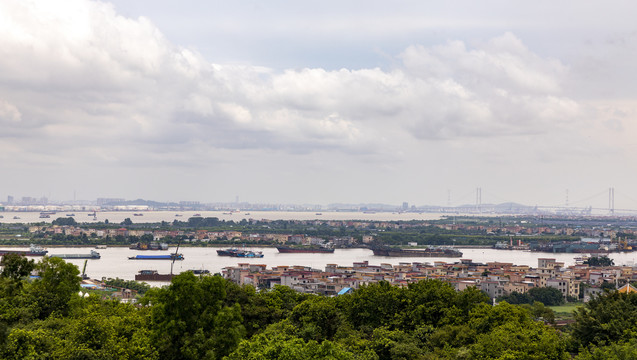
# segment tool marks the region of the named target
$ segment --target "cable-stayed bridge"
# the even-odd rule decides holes
[[[569,198],[569,191],[565,190],[565,202],[553,205],[525,205],[505,200],[505,199],[484,190],[488,202],[483,202],[483,189],[478,186],[475,190],[461,197],[459,201],[464,201],[464,204],[452,205],[451,198],[451,190],[447,191],[447,206],[430,206],[425,210],[447,213],[481,213],[485,214],[492,213],[531,214],[551,214],[573,216],[585,216],[589,215],[604,216],[637,216],[637,200],[634,199],[622,193],[621,197],[624,204],[629,203],[634,203],[636,208],[615,208],[615,187],[610,187],[590,196],[581,199],[573,200]],[[471,197],[475,197],[475,203],[469,203],[467,200]],[[600,206],[601,203],[605,203],[606,197],[608,201],[608,207]]]

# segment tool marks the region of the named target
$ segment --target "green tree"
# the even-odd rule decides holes
[[[377,360],[378,356],[371,350],[362,351],[354,353],[339,343],[328,341],[319,342],[312,340],[306,341],[301,338],[292,335],[296,328],[289,324],[282,322],[271,326],[267,330],[252,337],[251,339],[241,342],[237,349],[225,359],[230,360],[276,360],[280,359],[293,360],[320,359],[345,360]]]
[[[78,300],[78,305],[67,317],[50,317],[44,320],[39,320],[14,328],[9,335],[3,351],[0,351],[0,356],[4,359],[36,359],[43,358],[66,359],[157,359],[158,355],[150,340],[149,331],[145,310],[139,310],[133,306],[115,301],[102,301],[96,295],[86,299]]]
[[[533,300],[529,293],[521,293],[514,291],[509,294],[497,298],[497,301],[500,302],[505,301],[510,304],[532,304]]]
[[[637,339],[634,338],[626,342],[612,343],[605,346],[596,346],[592,345],[587,348],[585,348],[573,359],[578,360],[632,360],[637,359]]]
[[[605,256],[593,256],[587,259],[584,263],[590,266],[599,266],[604,267],[613,266],[614,264],[614,260],[610,259],[608,256],[604,255]]]
[[[35,267],[35,263],[33,259],[29,260],[24,256],[17,254],[13,253],[9,253],[4,255],[0,261],[0,266],[2,266],[2,272],[0,272],[0,277],[10,279],[14,281],[19,281],[28,276]]]
[[[218,276],[197,277],[190,272],[185,272],[173,278],[172,282],[167,288],[152,289],[146,293],[142,303],[151,304],[152,328],[152,335],[162,359],[219,359],[228,354],[234,349],[245,334],[245,329],[242,323],[241,310],[238,304],[231,306],[223,306],[226,298],[225,284],[226,280]]]
[[[555,330],[540,323],[536,322],[516,323],[518,322],[509,322],[497,327],[488,333],[478,335],[476,343],[472,346],[470,351],[472,359],[517,359],[540,360],[550,359],[555,360],[565,360],[570,358],[569,354],[566,350],[566,343]]]
[[[625,341],[629,341],[637,337],[637,294],[632,293],[626,294],[612,291],[593,298],[583,306],[576,309],[574,314],[575,322],[571,327],[573,337],[580,346],[609,344],[614,342]]]
[[[333,340],[337,332],[343,325],[343,315],[337,307],[334,301],[330,298],[315,296],[301,303],[295,307],[289,317],[291,321],[298,329],[297,334],[302,338],[306,340],[315,340],[320,342],[324,340]]]
[[[564,303],[564,298],[560,290],[552,287],[538,287],[529,289],[528,294],[534,302],[537,301],[542,303],[548,306],[555,306],[560,305]]]
[[[362,286],[351,294],[338,297],[339,306],[343,308],[345,315],[354,328],[370,333],[376,328],[392,324],[397,325],[395,316],[403,311],[406,304],[405,290],[392,285],[385,281],[376,283]]]
[[[74,265],[70,263],[66,263],[63,259],[54,257],[44,257],[41,262],[36,265],[36,271],[40,278],[36,279],[25,288],[27,295],[26,302],[36,306],[30,308],[35,310],[35,317],[39,319],[43,319],[55,312],[61,315],[66,315],[72,306],[71,300],[78,297],[81,279],[79,276],[79,269]]]
[[[57,225],[62,226],[66,225],[71,226],[75,226],[78,224],[77,223],[73,217],[58,217],[58,218],[52,221],[52,225]]]

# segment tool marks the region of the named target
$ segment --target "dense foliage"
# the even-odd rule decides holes
[[[298,293],[286,287],[278,286],[268,291],[257,292],[253,287],[236,285],[218,276],[196,276],[189,272],[178,275],[168,287],[150,289],[136,306],[93,296],[85,297],[78,296],[80,279],[76,267],[57,258],[44,258],[40,264],[12,254],[2,259],[3,270],[0,274],[0,358],[9,359],[351,359],[568,359],[635,359],[637,340],[637,295],[610,292],[594,299],[577,311],[570,331],[560,331],[551,326],[552,311],[540,303],[520,306],[502,302],[494,307],[485,294],[473,288],[458,292],[451,285],[435,280],[425,280],[401,288],[382,282],[362,286],[351,294],[334,297],[325,297]],[[30,272],[37,273],[39,277],[28,279]]]
[[[511,304],[533,304],[538,302],[548,306],[555,306],[563,304],[565,302],[561,291],[552,287],[538,287],[529,289],[526,293],[513,292],[507,295],[499,297],[497,301],[505,301]]]
[[[590,266],[600,266],[604,267],[613,266],[614,264],[614,260],[610,259],[608,256],[604,255],[605,256],[593,256],[587,259],[584,263]]]
[[[119,288],[128,289],[134,290],[138,292],[138,294],[142,295],[148,291],[151,287],[147,283],[134,281],[135,280],[125,280],[118,278],[112,279],[114,278],[110,278],[104,279],[103,277],[102,281],[107,285]]]

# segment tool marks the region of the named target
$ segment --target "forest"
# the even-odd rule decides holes
[[[637,295],[607,291],[576,310],[573,324],[559,328],[552,324],[550,310],[538,302],[531,305],[513,305],[503,301],[494,306],[485,294],[474,288],[458,292],[449,284],[434,280],[425,280],[401,288],[384,282],[362,286],[350,294],[328,297],[299,293],[281,285],[265,291],[257,291],[251,286],[239,286],[218,276],[197,276],[189,272],[178,275],[169,286],[149,289],[133,304],[102,298],[96,294],[81,297],[79,269],[61,259],[44,257],[39,263],[12,254],[2,257],[0,279],[0,358],[7,359],[362,359],[637,359]]]

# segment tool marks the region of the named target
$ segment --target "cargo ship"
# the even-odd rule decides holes
[[[398,248],[381,247],[383,248],[372,248],[374,256],[406,257],[462,257],[463,253],[455,249],[449,248],[433,248],[417,249],[409,250]]]
[[[182,254],[178,254],[172,253],[174,254],[166,255],[137,255],[132,257],[128,257],[129,260],[184,260],[184,258]]]
[[[232,248],[223,250],[222,249],[218,250],[217,251],[218,256],[225,256],[245,258],[260,258],[264,257],[263,253],[259,251],[252,251],[243,249]]]
[[[140,270],[138,274],[135,275],[135,280],[138,281],[164,281],[168,282],[172,280],[172,278],[176,275],[170,274],[159,274],[157,270]]]
[[[29,249],[21,250],[6,250],[0,249],[0,256],[6,255],[9,254],[16,254],[24,256],[43,256],[45,255],[49,252],[37,245],[30,245]]]
[[[333,253],[334,249],[332,248],[320,247],[286,247],[278,246],[277,249],[280,253]]]
[[[64,259],[100,259],[101,257],[100,253],[94,250],[91,250],[89,254],[51,254],[50,257],[58,257]]]

